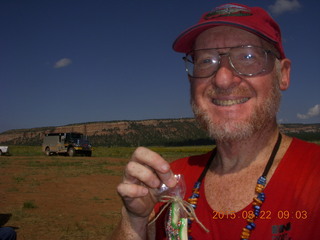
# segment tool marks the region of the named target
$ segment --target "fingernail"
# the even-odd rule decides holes
[[[170,187],[174,187],[176,185],[177,181],[177,179],[173,177],[171,177],[168,181],[168,186]]]
[[[143,188],[142,191],[142,195],[147,195],[148,193],[148,189],[147,188]]]
[[[166,172],[167,171],[169,170],[169,166],[167,165],[163,165],[161,168],[162,170]]]

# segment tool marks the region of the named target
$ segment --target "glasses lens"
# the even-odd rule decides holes
[[[229,53],[230,60],[234,69],[239,73],[245,75],[251,76],[257,74],[258,74],[266,70],[267,62],[267,52],[262,48],[258,47],[246,46],[247,47],[232,48]]]
[[[218,51],[220,49],[209,49],[195,50],[191,52],[184,58],[186,66],[186,70],[189,76],[197,78],[204,78],[212,76],[219,68],[220,62],[220,56],[228,56],[231,67],[239,74],[247,76],[253,76],[265,72],[272,70],[274,63],[274,55],[268,53],[272,52],[267,51],[260,47],[248,46],[242,46],[240,47],[230,48],[229,52],[220,54]]]
[[[219,56],[218,52],[214,49],[207,49],[203,50],[197,50],[193,51],[188,54],[187,55],[185,59],[186,67],[187,73],[188,71],[189,76],[194,77],[208,77],[212,75],[218,68],[219,64]]]

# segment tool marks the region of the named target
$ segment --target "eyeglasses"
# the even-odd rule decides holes
[[[246,76],[254,76],[272,70],[276,54],[269,50],[265,50],[264,48],[255,46],[248,45],[244,46],[233,47],[204,49],[194,50],[186,54],[187,55],[183,58],[185,62],[187,72],[190,77],[199,78],[204,78],[209,77],[216,73],[220,66],[222,56],[227,56],[229,60],[230,65],[238,74]],[[228,53],[219,53],[219,49],[229,49]]]

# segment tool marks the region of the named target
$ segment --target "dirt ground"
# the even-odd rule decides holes
[[[0,161],[0,221],[6,226],[15,227],[19,240],[40,240],[103,239],[110,239],[108,236],[118,221],[120,215],[121,201],[116,192],[116,185],[120,182],[125,160],[118,159],[91,157],[78,157],[72,158],[60,156],[46,157],[5,157],[1,156]]]

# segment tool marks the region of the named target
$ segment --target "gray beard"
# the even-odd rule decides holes
[[[281,98],[281,92],[277,83],[274,81],[274,88],[270,90],[269,96],[266,100],[262,106],[257,106],[253,114],[247,119],[242,121],[236,120],[227,119],[215,120],[211,119],[209,114],[198,106],[191,100],[192,109],[197,120],[208,133],[210,137],[218,142],[223,142],[238,141],[246,139],[251,136],[255,133],[265,128],[270,122],[274,120],[279,109]]]

